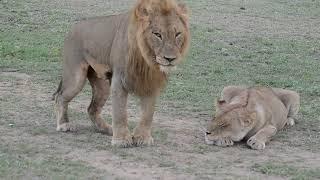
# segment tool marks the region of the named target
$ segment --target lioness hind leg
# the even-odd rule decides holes
[[[300,106],[300,98],[298,93],[294,92],[294,91],[277,88],[273,88],[273,90],[275,93],[283,103],[287,109],[288,110],[287,121],[287,125],[291,125],[291,126],[295,124],[294,118],[298,113]]]
[[[99,132],[105,133],[109,135],[112,135],[112,127],[103,120],[100,114],[101,114],[102,108],[107,100],[110,94],[110,84],[109,80],[98,78],[96,74],[92,68],[89,68],[88,73],[88,79],[92,87],[92,100],[89,107],[88,108],[88,113],[91,120],[94,124],[96,128]]]

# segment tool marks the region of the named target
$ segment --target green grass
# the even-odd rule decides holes
[[[80,161],[74,161],[66,159],[63,159],[53,155],[45,156],[41,155],[40,157],[38,150],[30,145],[26,144],[19,144],[15,147],[0,147],[0,179],[32,179],[36,178],[43,179],[83,179],[91,178],[95,179],[99,179],[103,178],[102,172],[93,168]],[[103,172],[106,176],[107,173],[108,172]]]
[[[205,0],[186,0],[191,10],[191,28],[192,40],[189,54],[184,62],[172,75],[166,90],[161,96],[158,106],[160,112],[171,116],[180,115],[185,117],[202,113],[213,114],[213,102],[219,95],[223,87],[229,85],[260,85],[287,88],[298,91],[301,95],[302,102],[297,126],[287,132],[281,133],[277,138],[293,147],[300,147],[313,152],[319,152],[320,79],[319,71],[320,65],[320,27],[315,23],[320,17],[320,1],[314,0],[263,0],[251,1],[235,0],[229,1],[217,0],[213,1]],[[73,21],[83,16],[94,16],[113,13],[111,8],[96,7],[98,11],[91,11],[88,7],[84,7],[84,12],[78,12],[76,7],[58,7],[55,1],[25,0],[1,0],[0,5],[0,72],[14,69],[21,73],[25,73],[31,76],[32,82],[48,92],[48,99],[56,89],[61,75],[61,50],[65,34]],[[71,161],[53,156],[37,157],[39,144],[33,146],[21,144],[5,149],[0,147],[0,179],[20,179],[25,177],[45,179],[49,178],[58,179],[99,178],[101,174],[99,170],[78,161]],[[52,107],[39,105],[37,99],[32,101],[37,105],[30,107],[17,97],[3,94],[0,99],[0,127],[16,129],[21,128],[27,133],[37,137],[43,137],[54,133],[52,129],[54,125]],[[131,159],[133,154],[137,160],[144,161],[153,160],[158,162],[150,165],[166,168],[174,168],[180,172],[178,163],[170,159],[170,155],[163,151],[165,159],[151,149],[152,158],[140,154],[140,149],[123,150],[115,149],[106,144],[107,138],[98,134],[88,136],[76,134],[58,135],[74,148],[87,148],[110,151],[123,159]],[[294,179],[314,179],[319,178],[319,169],[307,169],[289,165],[269,163],[254,165],[253,170],[260,173],[270,175],[277,175]],[[47,127],[38,126],[34,129],[34,124],[30,125],[28,114],[9,115],[16,109],[27,109],[29,114],[34,113],[41,114],[37,120],[48,123]],[[168,137],[170,132],[167,128],[153,130],[153,134],[155,141],[162,145],[175,145]],[[196,144],[185,151],[202,155],[221,150],[201,144]],[[70,110],[70,116],[74,119],[89,121],[86,112],[81,112]],[[15,77],[0,76],[0,82],[15,82]],[[115,11],[119,12],[127,8],[126,6],[113,7]],[[2,131],[6,136],[11,132],[7,129]],[[90,95],[90,88],[86,88],[85,95]],[[130,130],[134,127],[136,123],[130,122]],[[298,135],[298,141],[289,139]],[[201,168],[199,172],[205,172],[207,168]],[[54,139],[61,144],[65,141]],[[190,173],[195,173],[198,169],[193,169]],[[185,118],[185,123],[189,123],[189,119]],[[15,125],[9,127],[10,122]],[[109,124],[111,119],[107,117]],[[244,6],[245,10],[239,8]]]
[[[90,178],[95,178],[97,179],[102,177],[98,176],[92,176],[93,168],[89,167],[85,165],[81,162],[65,160],[57,158],[43,159],[25,159],[23,158],[0,153],[0,179],[22,179],[27,178],[35,179],[33,178],[48,179],[86,179],[89,177],[86,175],[90,174]]]
[[[267,163],[263,164],[256,164],[251,168],[255,171],[260,172],[267,175],[276,175],[286,177],[288,177],[293,180],[302,180],[315,179],[319,179],[320,177],[320,169],[314,168],[316,169],[299,168],[291,165],[275,163]]]
[[[189,55],[184,64],[180,68],[172,77],[167,90],[162,96],[162,101],[174,101],[179,106],[183,107],[187,105],[192,106],[192,110],[196,112],[202,110],[210,111],[212,107],[212,102],[224,86],[233,84],[254,85],[261,85],[290,88],[298,91],[308,97],[318,96],[320,94],[319,89],[319,85],[320,78],[317,73],[319,66],[319,61],[317,61],[319,55],[320,43],[318,40],[292,37],[287,38],[254,36],[249,34],[239,37],[227,32],[210,28],[204,26],[192,24],[192,44]],[[27,13],[27,17],[24,17],[25,13],[23,1],[15,1],[15,5],[12,1],[6,5],[8,9],[15,7],[15,13],[10,12],[6,12],[8,17],[14,16],[17,22],[13,24],[8,23],[4,23],[0,38],[2,41],[0,44],[0,56],[1,60],[0,65],[3,68],[9,67],[18,69],[22,72],[40,75],[39,80],[52,88],[58,83],[61,68],[60,61],[63,38],[69,23],[59,17],[63,16],[68,12],[44,9],[44,11],[49,13],[42,21],[52,20],[49,25],[38,24],[36,29],[25,32],[25,30],[17,25],[19,24],[23,25],[36,23],[32,15]],[[195,9],[203,7],[206,1],[194,2],[189,1],[189,5]],[[308,3],[301,3],[294,1],[291,6],[304,4],[306,8],[314,8]],[[236,5],[243,1],[234,1]],[[252,6],[258,6],[261,4],[249,4]],[[8,11],[3,7],[2,11]],[[236,9],[231,12],[236,13]],[[308,13],[303,15],[310,16]],[[273,2],[277,4],[284,4],[280,3]],[[260,1],[269,4],[265,1]]]

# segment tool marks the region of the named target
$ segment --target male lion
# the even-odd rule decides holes
[[[188,14],[186,6],[173,0],[139,0],[136,5],[130,12],[117,15],[102,17],[98,17],[81,21],[74,25],[65,39],[64,50],[63,75],[58,89],[55,95],[55,99],[57,122],[57,131],[69,131],[73,129],[70,125],[67,114],[68,103],[80,92],[84,85],[87,77],[91,85],[93,95],[88,111],[91,120],[99,131],[112,135],[112,145],[126,147],[133,145],[149,145],[153,144],[153,139],[151,135],[151,127],[156,99],[159,95],[161,90],[166,86],[169,71],[182,61],[183,56],[186,54],[188,45],[190,40]],[[136,95],[140,98],[142,115],[141,120],[135,129],[132,137],[128,128],[127,117],[127,101],[128,93]],[[100,115],[102,108],[109,96],[111,90],[112,110],[112,127],[103,120]],[[109,75],[106,79],[105,72]]]
[[[233,145],[233,142],[241,141],[243,139],[247,139],[247,144],[253,149],[261,150],[265,148],[265,143],[269,141],[271,137],[275,135],[277,131],[282,129],[286,125],[294,125],[294,121],[293,117],[298,113],[300,102],[299,94],[293,91],[276,88],[257,87],[247,88],[235,86],[224,87],[222,94],[222,100],[217,101],[217,111],[214,119],[209,123],[205,137],[205,142],[208,144],[214,144],[220,146],[229,146]]]

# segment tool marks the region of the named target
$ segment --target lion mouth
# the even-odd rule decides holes
[[[165,59],[158,56],[156,56],[155,59],[155,61],[158,65],[167,67],[171,67],[175,66],[175,63],[174,65],[172,60],[172,62],[165,60]]]
[[[161,66],[170,67],[175,66],[173,64],[166,62],[159,61],[161,62],[157,61],[156,62],[157,64]]]

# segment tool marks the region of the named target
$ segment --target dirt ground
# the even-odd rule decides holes
[[[265,150],[259,151],[251,150],[242,142],[232,147],[224,148],[205,145],[202,130],[212,115],[211,104],[206,105],[204,110],[199,109],[191,102],[174,103],[166,94],[160,98],[154,118],[153,131],[155,145],[151,147],[115,148],[110,145],[111,137],[95,132],[86,113],[91,97],[90,87],[86,85],[85,90],[70,103],[69,114],[70,120],[77,128],[77,132],[63,133],[55,131],[55,119],[51,97],[56,87],[61,68],[58,62],[53,62],[47,66],[53,67],[44,78],[38,76],[48,72],[38,72],[28,71],[7,65],[0,66],[0,158],[0,178],[11,179],[316,179],[320,178],[320,144],[319,140],[320,132],[319,113],[314,115],[306,115],[319,105],[320,100],[318,95],[308,95],[307,91],[303,91],[302,96],[309,100],[309,106],[306,102],[302,102],[302,111],[297,118],[298,122],[296,126],[282,131],[267,145]],[[266,4],[268,9],[273,9],[272,2],[262,1],[251,3],[244,1],[232,1],[228,3],[223,1],[204,1],[194,2],[190,0],[186,2],[192,9],[191,24],[195,31],[197,25],[202,24],[201,28],[216,31],[223,31],[230,34],[237,34],[237,39],[230,37],[226,42],[241,42],[248,36],[259,36],[263,35],[273,38],[284,38],[288,36],[303,40],[310,38],[320,39],[319,22],[319,15],[312,19],[307,16],[281,16],[275,19],[263,15],[257,16],[259,2]],[[34,0],[27,6],[36,5],[41,12],[41,7],[45,7],[66,13],[70,17],[70,21],[83,17],[122,12],[132,5],[132,1],[127,0],[115,1],[92,0],[88,1],[76,0],[67,1],[55,0],[36,4]],[[129,106],[130,129],[137,123],[139,116],[139,108],[134,97],[130,99]],[[110,100],[104,107],[103,116],[110,122]],[[61,22],[61,35],[67,30],[66,26],[72,22],[67,21]],[[242,11],[250,9],[254,9],[247,14],[231,14],[231,10]],[[170,83],[175,84],[173,88],[168,90],[167,95],[176,87],[179,80],[173,79]],[[60,21],[61,17],[53,16],[48,23]],[[222,82],[217,82],[215,89],[212,93],[217,93]],[[224,41],[221,35],[210,42],[217,42]],[[197,42],[190,48],[197,48]],[[315,82],[319,82],[318,77],[311,76],[315,78]],[[305,123],[303,119],[312,119]],[[194,38],[201,38],[196,33]],[[311,55],[316,59],[318,55]]]

